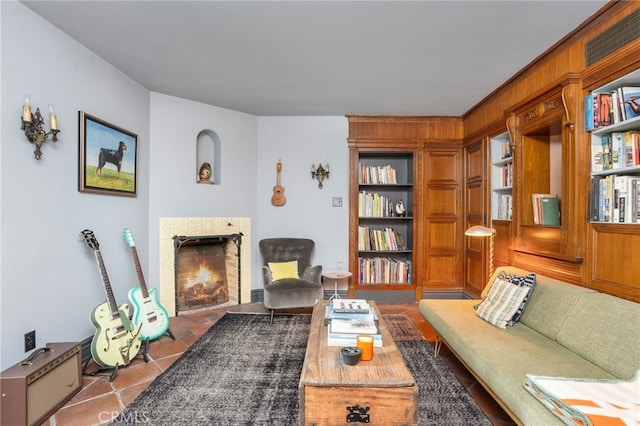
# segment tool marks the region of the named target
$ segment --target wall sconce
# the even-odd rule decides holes
[[[330,174],[330,168],[327,162],[324,167],[319,163],[317,169],[313,163],[311,169],[311,175],[312,179],[317,179],[319,183],[319,188],[322,189],[323,187],[323,182],[325,178],[328,179]]]
[[[44,121],[38,107],[33,115],[29,101],[29,96],[26,96],[23,107],[23,111],[21,119],[22,124],[21,128],[24,132],[27,139],[37,147],[34,153],[35,158],[39,160],[42,156],[41,147],[48,137],[52,134],[52,141],[57,143],[57,135],[60,131],[57,125],[57,118],[54,112],[53,106],[49,104],[49,122],[50,132],[44,132]]]
[[[489,279],[493,274],[493,255],[494,247],[493,245],[496,232],[495,228],[488,228],[484,226],[479,225],[475,225],[468,228],[465,232],[465,236],[478,237],[490,237],[489,262]]]

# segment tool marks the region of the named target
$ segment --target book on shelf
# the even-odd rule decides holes
[[[604,170],[604,151],[602,143],[602,140],[594,139],[591,148],[591,168],[592,172],[600,172]]]
[[[556,198],[557,200],[557,195],[549,194],[535,193],[531,195],[532,199],[533,216],[534,220],[534,224],[539,225],[543,225],[542,210],[542,200],[545,199]]]
[[[372,258],[362,257],[358,257],[357,275],[358,283],[363,284],[410,284],[412,281],[412,262],[409,260],[394,259],[389,257],[376,257]]]
[[[367,166],[365,162],[360,162],[360,184],[397,184],[397,179],[396,170],[391,165],[377,166]]]
[[[624,86],[619,88],[622,106],[621,110],[623,111],[624,116],[624,120],[628,120],[640,116],[640,86]]]
[[[406,248],[401,232],[393,228],[389,228],[377,229],[366,226],[358,226],[358,249],[362,251],[394,251],[405,250]]]
[[[585,116],[585,130],[587,131],[592,130],[597,127],[594,124],[594,112],[593,107],[595,94],[589,94],[585,96],[584,104]]]
[[[540,200],[540,207],[541,221],[542,225],[551,226],[560,226],[560,216],[559,199],[556,197],[541,197]]]
[[[502,220],[512,220],[512,195],[508,194],[499,194],[497,198],[498,202],[498,207],[497,219]]]
[[[612,102],[612,93],[593,93],[595,94],[590,94],[585,97],[585,130],[593,130],[601,127],[605,127],[612,124],[613,107]]]
[[[596,222],[619,223],[640,223],[640,176],[628,175],[609,175],[605,176],[593,176],[591,181],[590,214],[590,219]]]

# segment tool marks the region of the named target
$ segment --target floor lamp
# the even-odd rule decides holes
[[[493,250],[494,237],[497,231],[493,228],[488,228],[484,226],[480,225],[475,225],[468,228],[465,232],[465,236],[478,237],[490,237],[489,262],[489,280],[493,274]]]

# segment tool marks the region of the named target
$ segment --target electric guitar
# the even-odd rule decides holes
[[[284,188],[281,184],[281,177],[282,164],[279,159],[277,166],[277,184],[273,188],[274,193],[271,199],[272,205],[277,206],[283,206],[286,202],[286,198],[284,195]]]
[[[169,316],[165,308],[159,303],[156,288],[147,289],[144,278],[132,233],[127,227],[123,231],[125,240],[130,248],[138,278],[139,286],[134,288],[129,291],[128,296],[133,306],[134,311],[133,318],[134,323],[141,326],[141,334],[142,340],[151,340],[159,337],[166,333],[169,327]]]
[[[96,330],[91,343],[91,354],[96,363],[101,367],[117,367],[127,365],[138,353],[141,347],[140,326],[135,326],[129,318],[129,308],[127,304],[122,304],[118,309],[99,248],[99,244],[92,231],[84,230],[81,234],[86,245],[93,251],[97,261],[106,295],[107,301],[95,307],[91,313],[91,320]]]

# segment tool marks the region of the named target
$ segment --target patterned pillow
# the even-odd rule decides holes
[[[496,278],[485,298],[482,301],[477,307],[476,313],[479,317],[496,326],[504,329],[509,325],[513,325],[512,318],[523,302],[529,291],[529,287],[519,286],[498,278]]]
[[[509,325],[512,325],[519,320],[523,313],[534,289],[536,278],[535,274],[533,273],[524,276],[510,273],[503,271],[496,277],[506,281],[512,282],[510,283],[523,287],[528,287],[529,289],[527,295],[523,301],[521,305],[514,315]]]

